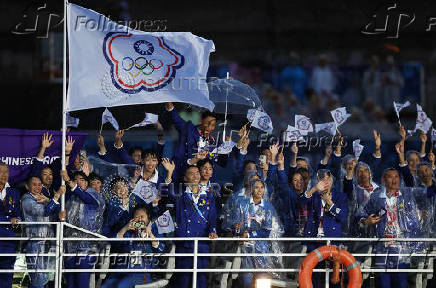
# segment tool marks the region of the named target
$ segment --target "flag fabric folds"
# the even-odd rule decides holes
[[[72,127],[77,128],[80,122],[80,119],[79,118],[75,118],[69,115],[69,113],[66,113],[66,127]]]
[[[206,81],[206,75],[209,64],[209,54],[215,50],[214,43],[210,40],[196,36],[189,32],[145,32],[131,29],[127,26],[123,26],[92,10],[68,3],[67,9],[68,21],[69,63],[69,82],[67,102],[67,111],[73,111],[92,108],[170,102],[180,102],[187,103],[213,110],[214,105],[209,99],[209,93]]]
[[[154,124],[158,122],[158,115],[150,113],[145,113],[145,117],[144,117],[143,121],[132,126],[132,128],[135,127],[141,127],[146,126],[152,124]]]
[[[364,146],[360,144],[360,139],[357,139],[352,142],[353,151],[356,158],[356,159],[360,159],[359,158],[363,150]]]
[[[303,115],[295,115],[295,127],[299,130],[301,134],[305,136],[308,135],[309,132],[313,132],[313,126],[309,118]]]
[[[394,101],[393,103],[396,114],[398,118],[400,118],[399,114],[401,110],[409,106],[410,106],[410,102],[408,101],[406,101],[403,105],[402,103],[398,103]]]
[[[329,122],[327,123],[315,124],[315,132],[317,133],[321,131],[324,131],[334,136],[336,135],[336,127],[337,127],[335,122]]]
[[[102,120],[101,125],[103,126],[104,124],[109,122],[114,128],[114,129],[118,131],[119,130],[119,126],[117,121],[113,116],[111,112],[106,108],[102,114]]]
[[[170,214],[169,209],[162,214],[162,215],[157,218],[156,222],[159,234],[164,234],[172,232],[175,230],[174,222]]]
[[[347,107],[340,107],[330,112],[334,121],[338,127],[345,123],[345,121],[352,115],[348,113],[347,114],[346,108]]]
[[[251,126],[257,128],[270,134],[272,133],[273,129],[272,121],[268,114],[260,110],[258,110],[250,109],[247,114],[247,119],[251,122]]]

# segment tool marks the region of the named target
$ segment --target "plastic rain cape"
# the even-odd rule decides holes
[[[92,207],[83,203],[78,197],[72,196],[66,204],[67,216],[68,223],[95,233],[100,234],[104,221],[103,217],[106,201],[115,201],[119,198],[113,192],[113,179],[120,176],[126,179],[126,181],[130,181],[130,176],[134,175],[137,165],[123,165],[110,163],[93,156],[89,156],[88,159],[92,166],[92,171],[97,174],[103,179],[102,192],[101,194],[89,187],[86,192],[90,194],[98,203],[98,207]],[[73,252],[88,251],[97,249],[97,242],[77,241],[70,241],[66,244],[68,252]],[[66,237],[83,238],[93,238],[96,236],[70,228],[66,228],[65,233]],[[128,190],[130,194],[131,189]]]
[[[234,213],[233,223],[241,222],[241,234],[245,231],[258,234],[256,237],[264,237],[259,235],[259,231],[263,231],[266,238],[277,238],[283,235],[284,231],[283,227],[275,210],[271,204],[264,199],[260,205],[255,205],[250,197],[245,200],[240,202],[238,209]],[[284,265],[281,257],[263,256],[256,256],[254,257],[243,257],[242,262],[242,268],[259,268],[267,269],[280,268]],[[242,253],[281,253],[283,249],[281,247],[278,241],[245,241],[241,248]],[[272,277],[279,278],[278,273],[272,273]]]

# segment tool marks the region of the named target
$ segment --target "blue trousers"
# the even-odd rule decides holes
[[[175,280],[172,284],[174,288],[192,287],[192,273],[187,273],[175,272]],[[193,269],[193,257],[176,257],[176,269]],[[197,273],[197,288],[207,288],[207,273]],[[208,257],[198,257],[197,264],[197,268],[208,268],[209,260],[208,262]],[[192,253],[194,248],[189,248],[181,246],[176,246],[176,253]],[[209,253],[209,247],[207,243],[199,243],[199,252],[205,253]]]
[[[134,288],[136,284],[137,285],[148,283],[150,283],[152,279],[151,280],[151,275],[148,273],[126,273],[122,274],[120,273],[116,273],[108,278],[103,284],[101,288],[115,288],[113,287],[122,288]]]
[[[15,256],[10,256],[12,257],[0,257],[0,269],[2,269],[13,270],[16,258]],[[13,273],[0,273],[0,279],[1,287],[8,288],[12,287],[13,275]],[[11,252],[9,253],[13,253],[15,252]]]
[[[67,284],[67,288],[89,288],[90,284],[90,272],[88,273],[65,273],[65,277]],[[70,257],[65,260],[65,269],[90,269],[94,268],[94,265],[96,261],[96,257],[79,257]]]

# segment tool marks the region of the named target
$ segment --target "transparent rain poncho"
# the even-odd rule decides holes
[[[119,204],[120,200],[118,196],[115,192],[115,186],[121,181],[127,184],[129,192],[128,195],[130,196],[134,188],[136,183],[133,183],[133,178],[135,171],[139,166],[132,164],[116,164],[107,162],[96,157],[91,156],[87,158],[93,166],[93,171],[99,175],[103,179],[102,188],[102,195],[109,201],[113,201]]]
[[[36,202],[34,198],[30,193],[26,193],[22,198],[21,201],[23,216],[23,220],[27,222],[50,222],[50,217],[45,215],[45,204]],[[54,225],[26,225],[23,231],[26,237],[37,238],[49,238],[54,236]],[[30,269],[40,270],[53,269],[55,268],[55,257],[43,256],[27,256],[27,268]],[[50,253],[55,251],[55,241],[35,241],[29,240],[25,246],[25,252],[34,254],[45,253]],[[38,286],[44,286],[48,281],[49,273],[44,273],[39,272],[35,273],[29,273],[33,285]]]
[[[239,203],[239,207],[233,211],[233,223],[241,223],[240,232],[241,236],[245,232],[249,233],[251,238],[277,238],[284,234],[284,229],[274,208],[267,200],[262,199],[261,203],[255,205],[252,197],[249,197]],[[253,257],[243,257],[242,262],[242,268],[250,268],[267,269],[280,268],[283,266],[281,257],[261,256],[257,256]],[[277,254],[282,252],[281,245],[276,241],[248,241],[244,241],[244,242],[241,248],[242,253],[273,253]],[[272,277],[279,277],[277,273],[272,273]],[[260,180],[251,182],[252,186]]]
[[[375,226],[377,237],[384,238],[392,238],[392,241],[375,243],[375,248],[377,253],[397,253],[405,254],[407,255],[398,257],[388,256],[390,257],[380,256],[376,258],[376,265],[386,265],[390,268],[394,267],[400,263],[410,263],[411,258],[407,254],[414,253],[425,253],[425,246],[423,242],[397,242],[394,238],[419,238],[425,236],[425,233],[422,218],[423,211],[434,214],[433,206],[435,195],[430,195],[425,187],[412,188],[408,187],[399,187],[398,195],[390,196],[388,195],[384,186],[383,186],[375,192],[364,209],[363,217],[368,217],[371,213],[382,218]],[[385,170],[384,175],[393,168]],[[431,226],[431,219],[428,221]]]
[[[353,188],[352,195],[347,195],[348,199],[348,206],[349,210],[348,219],[348,235],[351,237],[369,237],[373,236],[373,232],[371,227],[363,227],[358,224],[360,216],[363,212],[364,208],[369,201],[372,193],[379,188],[379,185],[373,181],[373,172],[368,164],[360,161],[356,166],[354,175],[353,180]],[[357,173],[358,169],[366,169],[369,173],[370,177],[369,182],[373,190],[371,192],[365,189],[365,188],[358,184]]]
[[[418,215],[419,217],[421,230],[423,234],[423,237],[427,237],[432,238],[436,237],[436,225],[435,221],[436,215],[435,216],[436,210],[435,211],[436,203],[436,195],[435,195],[428,192],[424,195],[420,194],[420,197],[416,198],[418,209]],[[430,170],[432,166],[431,163],[425,162],[421,162],[417,167],[418,172],[421,166],[428,166]],[[419,181],[420,184],[418,188],[422,188],[425,187],[420,179]],[[433,183],[435,183],[435,180],[432,174]]]
[[[409,159],[411,156],[411,155],[415,154],[419,160],[418,160],[419,162],[418,163],[422,162],[421,161],[420,153],[418,151],[414,150],[410,150],[406,151],[405,159],[406,159],[408,166]],[[420,181],[419,180],[418,176],[413,174],[412,171],[412,170],[409,171],[412,173],[413,179],[413,186],[415,187],[419,186]],[[410,170],[410,167],[409,168]]]
[[[88,187],[85,192],[90,194],[98,204],[96,205],[85,204],[78,196],[72,195],[68,201],[66,201],[67,222],[77,227],[82,228],[94,233],[100,234],[104,222],[103,215],[106,203],[104,197],[93,189]],[[95,251],[97,246],[97,242],[77,241],[67,241],[66,246],[68,252],[89,251]],[[66,237],[77,238],[95,238],[91,234],[72,228],[66,228],[65,233]]]
[[[137,165],[123,165],[110,163],[93,156],[89,156],[87,159],[91,164],[93,172],[98,174],[103,180],[101,194],[89,187],[86,192],[90,194],[98,203],[97,207],[85,204],[77,196],[72,196],[66,204],[67,216],[67,222],[78,227],[83,228],[92,232],[100,234],[104,222],[103,215],[107,198],[110,201],[117,201],[118,197],[113,192],[114,179],[121,176],[125,178],[128,184],[135,171]],[[96,249],[96,242],[78,241],[71,241],[66,244],[68,251],[87,251]],[[66,236],[71,237],[89,238],[93,236],[88,233],[69,228],[65,230]]]
[[[257,176],[260,180],[260,176],[257,171],[249,171],[244,177],[243,184],[242,188],[238,191],[234,191],[231,195],[226,201],[224,205],[222,210],[223,220],[222,226],[223,230],[228,231],[233,231],[233,221],[232,217],[234,209],[238,206],[238,202],[240,201],[248,195],[252,194],[248,190],[250,185],[249,181],[252,177]]]

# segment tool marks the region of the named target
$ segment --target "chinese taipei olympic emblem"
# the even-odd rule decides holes
[[[261,129],[266,130],[268,130],[270,126],[271,121],[269,117],[270,116],[262,116],[258,118],[258,125]]]
[[[157,221],[159,226],[162,227],[168,227],[170,222],[169,220],[170,220],[168,216],[164,214],[160,216]]]
[[[337,123],[341,123],[345,120],[344,119],[343,115],[341,111],[335,111],[335,115],[334,119],[335,118]]]
[[[298,122],[297,123],[297,128],[300,130],[305,130],[303,131],[309,130],[310,126],[310,123],[304,118],[300,118]]]
[[[168,46],[165,42],[164,37],[158,37],[150,35],[140,35],[128,34],[120,32],[111,32],[106,35],[103,44],[103,53],[110,67],[112,83],[116,88],[125,93],[132,94],[138,93],[142,91],[146,91],[150,92],[158,90],[168,85],[175,77],[178,69],[184,66],[184,57],[174,49]],[[125,79],[131,79],[128,83]]]

